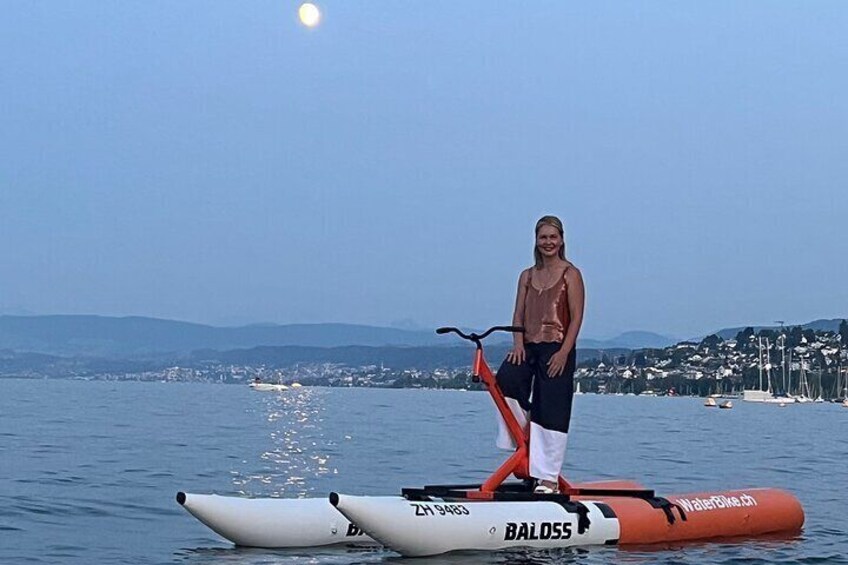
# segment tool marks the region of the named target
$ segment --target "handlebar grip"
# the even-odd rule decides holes
[[[436,329],[436,333],[438,334],[442,334],[449,333],[455,330],[457,328],[449,327],[441,327]]]

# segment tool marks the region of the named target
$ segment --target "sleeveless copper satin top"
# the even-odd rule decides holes
[[[570,314],[568,306],[567,284],[565,276],[571,266],[566,267],[560,280],[547,289],[540,290],[532,284],[535,268],[530,267],[524,305],[524,324],[525,330],[524,339],[525,343],[563,342],[570,320]]]

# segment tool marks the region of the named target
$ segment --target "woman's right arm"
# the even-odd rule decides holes
[[[512,323],[515,326],[524,326],[524,307],[528,281],[529,277],[529,270],[523,270],[519,279],[513,318]],[[514,344],[512,349],[507,355],[507,360],[514,364],[521,364],[525,361],[524,338],[524,333],[513,333]]]

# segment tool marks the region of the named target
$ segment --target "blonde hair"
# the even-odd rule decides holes
[[[538,220],[535,227],[535,234],[537,237],[541,228],[546,225],[554,227],[559,233],[562,239],[563,243],[559,250],[559,258],[565,261],[566,251],[566,242],[564,229],[562,221],[557,216],[547,215]],[[542,256],[534,240],[534,251],[535,267],[540,269],[543,263]]]

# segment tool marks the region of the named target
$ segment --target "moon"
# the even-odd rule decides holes
[[[320,23],[321,17],[321,13],[318,7],[314,4],[310,2],[305,2],[299,7],[298,14],[301,23],[307,27],[311,28],[316,26]]]

